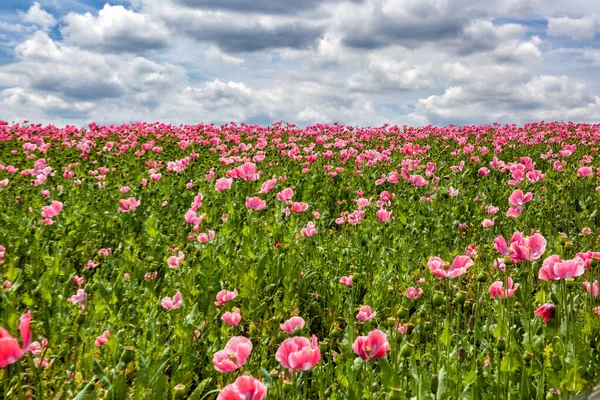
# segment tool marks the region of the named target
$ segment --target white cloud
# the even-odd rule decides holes
[[[53,15],[42,9],[38,2],[34,2],[34,3],[22,17],[24,22],[40,26],[43,30],[48,30],[56,25],[57,21]]]
[[[168,43],[170,33],[163,23],[155,21],[147,15],[139,13],[126,9],[122,6],[112,6],[107,4],[100,10],[97,17],[88,12],[84,14],[70,13],[64,17],[65,26],[61,27],[61,32],[64,37],[64,43],[84,48],[107,52],[124,52],[139,53],[147,50],[164,48]]]
[[[566,17],[552,18],[548,18],[548,34],[551,36],[566,36],[575,40],[592,39],[600,28],[600,15],[595,14],[581,18],[572,18]]]

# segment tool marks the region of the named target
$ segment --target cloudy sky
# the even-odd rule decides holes
[[[551,120],[600,122],[600,2],[588,0],[169,0],[117,0],[107,3],[101,0],[1,0],[0,5],[0,120],[82,125],[93,121],[103,124],[139,121],[181,123],[221,123],[232,121],[266,124],[281,120],[304,125],[335,122],[375,126],[383,123],[417,125],[503,123]]]

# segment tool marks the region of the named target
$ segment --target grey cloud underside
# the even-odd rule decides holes
[[[310,26],[297,22],[268,29],[256,25],[255,29],[244,27],[229,27],[225,26],[215,27],[205,27],[198,25],[195,26],[191,25],[179,27],[187,34],[198,41],[214,43],[225,52],[237,53],[248,52],[255,52],[264,50],[281,48],[304,49],[310,47],[323,35],[324,27],[320,26]]]
[[[321,6],[333,3],[337,3],[344,0],[174,0],[176,4],[194,8],[210,10],[222,10],[233,11],[239,13],[254,13],[277,14],[294,14],[300,12],[315,10]],[[349,0],[353,3],[362,3],[366,0]]]

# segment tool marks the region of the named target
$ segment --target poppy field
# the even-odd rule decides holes
[[[267,127],[243,124],[178,125],[139,123],[117,126],[59,127],[0,122],[0,399],[236,399],[543,399],[594,398],[600,390],[600,125],[544,122],[518,125],[424,127],[319,125],[302,128],[280,122]]]

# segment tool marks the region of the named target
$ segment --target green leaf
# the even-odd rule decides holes
[[[392,380],[393,376],[393,372],[391,367],[387,359],[388,358],[382,358],[379,360],[379,364],[381,371],[381,376],[384,386],[389,389],[393,386]]]
[[[89,395],[92,390],[94,386],[93,380],[87,383],[87,385],[72,399],[75,400],[87,400]]]

